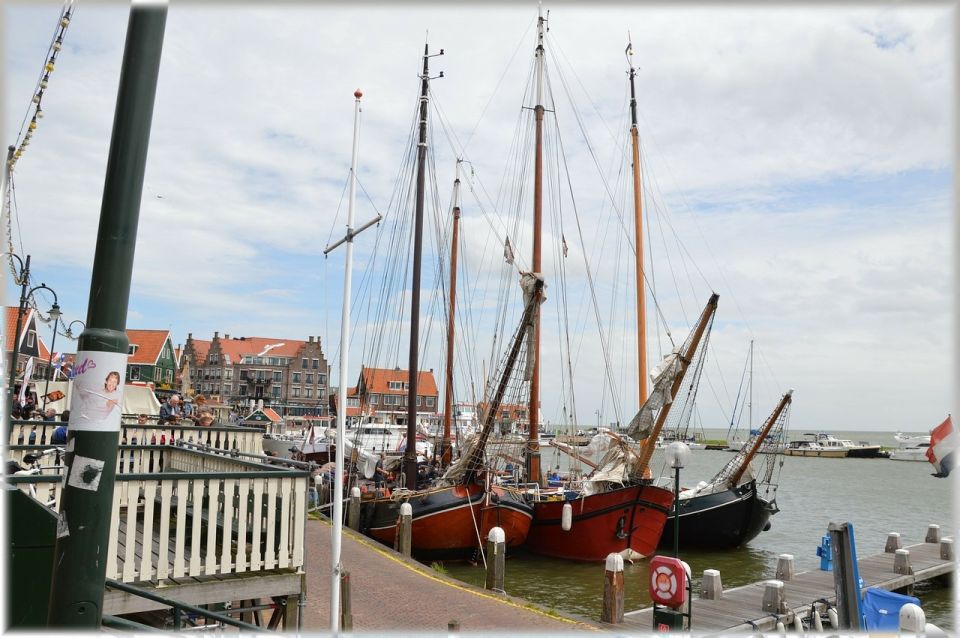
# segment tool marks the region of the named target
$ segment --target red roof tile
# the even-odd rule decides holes
[[[262,356],[291,357],[295,356],[300,348],[307,342],[301,340],[255,337],[245,337],[243,338],[232,338],[228,339],[222,338],[219,341],[222,354],[230,356],[232,362],[237,363],[245,356]]]
[[[152,365],[156,364],[162,352],[164,346],[169,336],[169,330],[139,330],[127,329],[126,332],[131,345],[137,345],[136,352],[129,357],[128,364]]]
[[[405,394],[405,390],[389,389],[389,381],[405,383],[409,382],[409,374],[408,370],[392,369],[364,368],[362,373],[366,388],[368,393],[393,394]],[[417,393],[421,396],[437,396],[438,392],[436,382],[432,371],[419,371]]]
[[[193,348],[196,356],[196,362],[202,364],[205,360],[212,342],[208,340],[192,339]]]
[[[280,422],[283,420],[280,416],[276,411],[269,407],[264,407],[262,411],[272,422]]]

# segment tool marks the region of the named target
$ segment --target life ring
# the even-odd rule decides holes
[[[677,596],[678,590],[678,582],[677,577],[673,570],[669,566],[661,565],[651,571],[651,591],[657,597],[663,600],[673,600]]]

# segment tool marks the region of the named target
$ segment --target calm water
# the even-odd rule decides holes
[[[784,461],[776,499],[781,511],[771,519],[772,529],[762,533],[745,547],[728,551],[683,551],[681,557],[690,564],[697,588],[704,568],[719,569],[725,589],[773,577],[779,553],[794,554],[797,571],[820,568],[816,549],[830,522],[853,522],[858,553],[864,555],[883,551],[888,531],[900,532],[904,546],[923,542],[928,524],[940,524],[943,536],[952,535],[952,480],[932,477],[930,463],[892,461],[888,459],[840,459],[780,457]],[[505,589],[508,593],[560,611],[598,620],[602,602],[603,565],[568,562],[521,553],[507,559]],[[701,480],[709,480],[732,456],[730,452],[698,450],[692,452],[689,466],[681,471],[681,486],[690,486]],[[914,592],[921,600],[929,621],[945,629],[954,629],[952,590],[937,587]],[[625,566],[626,610],[634,610],[651,605],[647,592],[647,560]],[[450,576],[483,587],[484,567],[449,563],[444,565]],[[893,433],[835,432],[836,437],[894,447]],[[557,464],[552,453],[544,449],[544,466]],[[723,438],[725,433],[706,431],[707,438]]]

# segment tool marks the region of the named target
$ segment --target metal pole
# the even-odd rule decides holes
[[[14,403],[14,388],[19,356],[19,337],[26,300],[31,256],[27,255],[22,269],[21,267],[21,291],[16,322],[16,327],[11,342],[11,356],[8,395],[9,399],[7,410],[7,418],[11,417],[11,414]]]
[[[674,516],[675,514],[674,527],[674,553],[675,557],[679,558],[679,533],[680,513],[679,486],[680,468],[679,466],[675,468],[675,488],[674,493],[675,499]]]
[[[330,614],[331,632],[335,635],[339,632],[341,611],[340,586],[342,568],[341,559],[341,541],[343,518],[343,479],[345,458],[344,451],[344,437],[346,426],[347,398],[347,381],[349,357],[349,322],[351,307],[353,231],[356,185],[356,175],[358,155],[358,142],[361,92],[359,88],[355,93],[355,110],[348,208],[344,284],[341,326],[340,357],[336,442],[336,460],[333,493],[335,493],[332,529],[332,540],[331,609]]]
[[[167,4],[133,2],[128,25],[110,146],[90,290],[86,327],[78,340],[78,369],[85,360],[104,363],[119,374],[119,388],[122,392],[129,343],[125,329],[143,181],[167,11]],[[82,373],[75,376],[67,449],[73,448],[66,456],[66,481],[62,493],[47,625],[92,630],[100,629],[120,425],[118,410],[103,419],[84,418],[77,385],[84,382]],[[107,374],[103,367],[97,368],[97,376]]]

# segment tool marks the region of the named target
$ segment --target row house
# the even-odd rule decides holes
[[[21,325],[19,334],[12,337],[16,331],[18,307],[5,307],[5,321],[3,334],[5,373],[9,374],[11,364],[15,366],[17,383],[22,379],[28,361],[33,358],[31,380],[41,380],[47,378],[50,365],[51,354],[38,332],[38,312],[30,307],[26,308],[21,318]],[[15,350],[16,358],[12,357]],[[10,346],[15,343],[15,347]]]
[[[399,368],[387,369],[363,367],[356,388],[348,388],[347,399],[348,417],[355,410],[360,414],[371,417],[379,421],[400,424],[405,424],[407,420],[408,395],[410,372]],[[433,425],[438,422],[438,390],[432,369],[418,372],[417,393],[417,421],[422,424]]]
[[[509,433],[524,433],[528,432],[529,426],[529,405],[525,404],[519,404],[501,403],[497,413],[494,417],[494,430],[504,434]],[[477,412],[479,416],[479,423],[484,423],[487,417],[488,403],[484,402],[477,403]]]
[[[169,330],[141,330],[127,329],[126,333],[129,341],[129,356],[127,365],[126,382],[146,385],[152,388],[160,396],[176,392],[176,379],[178,363]]]
[[[190,333],[183,349],[180,371],[183,386],[188,388],[188,395],[202,394],[213,401],[233,406],[245,415],[249,403],[261,400],[283,416],[328,415],[328,396],[329,368],[319,337],[310,336],[307,341],[275,338],[221,336],[216,331],[211,341],[196,339]]]

